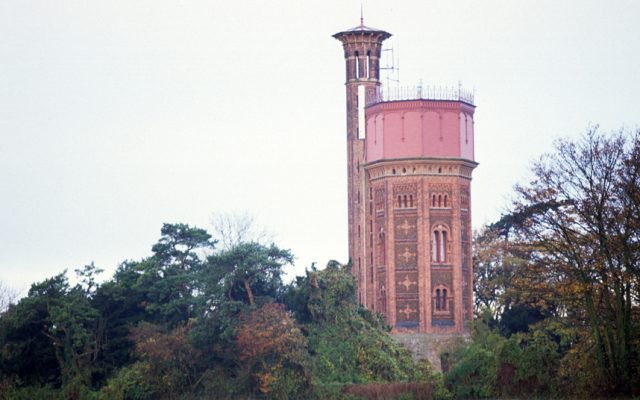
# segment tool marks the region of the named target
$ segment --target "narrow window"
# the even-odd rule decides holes
[[[366,74],[367,78],[369,78],[371,77],[370,70],[371,63],[370,58],[370,51],[367,51],[366,66]]]
[[[442,195],[438,195],[438,207],[441,207],[442,203]]]
[[[405,194],[403,197],[403,202],[404,208],[407,208],[407,197]]]
[[[432,197],[432,207],[436,207],[436,196],[435,193]]]
[[[441,233],[440,250],[440,261],[442,262],[446,262],[446,256],[445,258],[446,251],[445,253],[446,245],[446,231],[442,231]]]
[[[448,198],[446,194],[444,196],[444,207],[447,208]]]
[[[398,195],[398,208],[401,208],[402,206],[401,197],[402,196]]]
[[[411,194],[409,197],[409,206],[412,207],[413,207],[413,197]]]
[[[442,295],[441,306],[441,310],[447,310],[447,289],[442,289]]]
[[[441,306],[440,301],[440,289],[436,289],[436,293],[435,300],[436,302],[435,307],[436,311],[440,311]]]
[[[358,226],[358,237],[360,237],[361,233],[361,229],[359,224]]]
[[[355,78],[358,79],[360,78],[360,68],[359,64],[360,62],[359,58],[359,54],[356,50],[355,54],[356,72]]]
[[[438,235],[436,231],[433,231],[433,236],[431,239],[431,261],[435,262],[438,261],[437,254],[438,250],[437,239]]]

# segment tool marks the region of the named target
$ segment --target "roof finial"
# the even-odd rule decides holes
[[[365,25],[363,23],[363,3],[361,0],[361,14],[360,18],[361,26]]]

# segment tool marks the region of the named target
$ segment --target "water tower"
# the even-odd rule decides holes
[[[369,309],[383,314],[396,334],[462,335],[466,333],[468,321],[472,319],[473,285],[471,235],[471,187],[472,171],[478,165],[474,160],[474,110],[473,95],[459,87],[445,88],[433,87],[383,88],[380,79],[380,59],[383,41],[392,35],[384,31],[368,27],[361,22],[360,26],[332,35],[343,43],[346,67],[347,144],[349,255],[358,285],[358,301]]]

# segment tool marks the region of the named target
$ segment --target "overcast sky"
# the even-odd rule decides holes
[[[247,212],[272,233],[278,245],[291,249],[298,259],[292,273],[300,273],[314,261],[323,266],[329,258],[347,262],[346,153],[343,51],[331,34],[359,25],[360,0],[287,1],[53,0],[0,0],[0,282],[25,291],[32,282],[93,262],[107,270],[106,279],[122,260],[146,258],[157,239],[163,222],[181,222],[209,229],[212,216],[218,212]],[[474,228],[497,219],[507,204],[514,183],[528,179],[529,165],[560,136],[576,137],[596,123],[605,131],[640,127],[640,1],[546,0],[528,1],[468,0],[364,1],[365,24],[394,34],[388,42],[399,58],[401,84],[463,85],[476,91],[476,168],[472,190]]]

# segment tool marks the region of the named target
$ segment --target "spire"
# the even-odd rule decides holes
[[[360,24],[362,26],[364,26],[363,19],[363,3],[361,0],[361,7]]]

